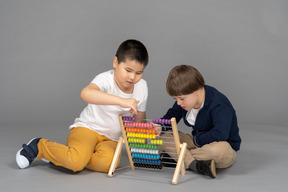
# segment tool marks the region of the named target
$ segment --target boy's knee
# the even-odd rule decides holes
[[[105,172],[105,173],[109,171],[111,165],[113,160],[115,150],[109,148],[104,151],[106,152],[102,154],[98,154],[93,156],[92,157],[86,167],[87,168],[91,170],[101,172]],[[116,161],[116,168],[120,162],[120,158],[119,158],[117,163]],[[121,157],[121,152],[120,155],[119,157]]]
[[[235,159],[234,154],[235,151],[234,151],[231,146],[228,142],[222,141],[224,142],[214,142],[211,144],[212,150],[216,156],[215,161],[217,168],[225,168],[231,165],[231,163],[233,163]]]
[[[113,156],[109,156],[105,158],[104,158],[102,162],[101,168],[102,170],[100,171],[104,172],[108,172],[113,160]],[[120,157],[118,160],[118,162],[116,162],[117,167],[120,161]]]
[[[219,142],[214,142],[210,144],[210,146],[212,150],[213,151],[217,154],[225,153],[226,152],[231,150],[232,149],[229,143],[225,141],[221,141]]]
[[[103,172],[107,173],[109,171],[111,164],[111,162],[104,164],[100,169],[101,172]],[[117,165],[116,168],[118,165],[117,163]]]
[[[105,160],[104,158],[102,161],[98,161],[93,164],[89,164],[89,165],[85,167],[87,168],[94,171],[108,173],[109,170],[112,162],[112,160],[108,159]],[[116,165],[116,167],[119,165],[120,159],[119,160]]]
[[[81,171],[86,167],[82,166],[74,165],[76,166],[71,166],[70,168],[73,172],[77,172]]]
[[[77,161],[70,162],[67,166],[66,164],[66,168],[67,168],[73,171],[73,172],[77,172],[81,171],[85,168],[86,164],[86,163],[83,162],[79,160]]]

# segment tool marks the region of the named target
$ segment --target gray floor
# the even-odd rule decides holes
[[[67,128],[60,126],[56,127],[34,126],[27,127],[13,126],[1,126],[0,145],[0,171],[0,191],[10,192],[11,191],[67,191],[71,192],[76,191],[113,191],[111,190],[146,192],[151,190],[184,191],[225,191],[288,191],[288,180],[287,178],[288,168],[287,164],[288,160],[288,128],[286,127],[251,125],[240,125],[240,131],[243,141],[241,149],[237,154],[237,159],[234,165],[228,169],[222,170],[217,170],[217,179],[212,179],[190,172],[186,172],[186,175],[180,177],[177,185],[172,185],[171,181],[173,174],[173,170],[154,171],[140,170],[131,171],[127,158],[126,153],[124,152],[118,169],[116,170],[113,178],[109,178],[106,174],[94,172],[86,170],[76,174],[61,168],[56,168],[45,163],[39,160],[34,161],[30,168],[20,170],[17,166],[15,160],[15,155],[22,143],[26,143],[32,138],[38,136],[47,138],[58,142],[65,143],[68,132]]]

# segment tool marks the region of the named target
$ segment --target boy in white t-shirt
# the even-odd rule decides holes
[[[96,76],[89,85],[86,86],[81,92],[81,99],[88,103],[87,107],[83,110],[79,117],[75,119],[74,125],[69,126],[71,130],[67,139],[67,144],[63,145],[43,138],[34,138],[27,144],[23,144],[22,148],[16,153],[16,162],[20,168],[25,168],[29,166],[35,158],[47,160],[55,165],[64,167],[75,172],[83,170],[85,168],[96,171],[103,172],[108,172],[117,145],[117,141],[121,134],[121,130],[117,115],[121,114],[133,116],[138,119],[146,119],[146,106],[148,95],[148,90],[146,82],[142,77],[145,68],[148,63],[148,53],[145,46],[140,42],[136,40],[125,40],[119,47],[113,61],[113,66],[114,70],[107,71]]]

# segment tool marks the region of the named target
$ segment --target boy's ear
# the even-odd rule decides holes
[[[205,89],[203,88],[199,88],[199,89],[195,91],[196,95],[198,96],[200,93],[202,89]]]
[[[118,60],[117,56],[114,56],[113,63],[113,68],[116,68],[118,65]]]
[[[195,91],[195,94],[198,96],[200,92],[201,89],[199,89]]]

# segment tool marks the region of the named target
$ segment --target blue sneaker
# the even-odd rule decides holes
[[[38,154],[38,147],[37,145],[40,139],[41,138],[34,138],[27,143],[28,144],[23,144],[21,149],[16,153],[16,161],[19,167],[19,168],[23,169],[28,167],[37,156]]]

